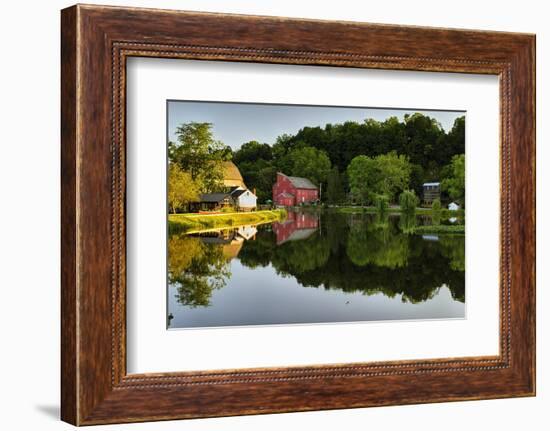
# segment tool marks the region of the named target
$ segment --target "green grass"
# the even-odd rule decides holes
[[[240,212],[216,214],[168,214],[169,233],[179,233],[177,232],[187,233],[211,229],[221,229],[244,225],[268,223],[274,221],[286,219],[286,211],[283,209],[269,210],[249,212]]]
[[[376,213],[379,211],[373,206],[344,206],[340,207],[332,207],[328,209],[342,213]],[[441,209],[439,212],[442,219],[447,219],[453,217],[459,218],[464,216],[464,210],[462,209],[455,211],[451,211],[447,209]],[[433,215],[433,211],[431,208],[417,207],[415,211],[417,215]],[[397,214],[402,212],[401,207],[393,207],[391,206],[387,208],[386,212],[391,214],[392,213]]]
[[[431,233],[438,234],[465,234],[465,225],[427,225],[425,226],[416,226],[414,229],[414,233],[419,234],[427,234]]]

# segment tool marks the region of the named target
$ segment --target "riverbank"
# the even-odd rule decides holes
[[[336,211],[336,212],[353,214],[360,213],[377,213],[378,209],[373,206],[344,206],[340,207],[328,207],[328,210]],[[443,208],[438,211],[441,218],[445,219],[453,217],[459,218],[464,216],[465,212],[463,209],[453,211]],[[430,208],[418,207],[415,209],[416,215],[424,215],[431,216],[437,213]],[[386,211],[389,214],[398,214],[402,213],[401,207],[388,207]]]
[[[425,225],[423,226],[416,226],[414,229],[414,233],[419,234],[465,234],[465,225]]]
[[[169,233],[188,233],[195,231],[210,229],[220,229],[229,228],[247,225],[254,225],[268,223],[285,219],[287,214],[286,210],[281,209],[275,210],[266,210],[250,212],[242,212],[211,214],[198,214],[194,213],[178,214],[168,214]]]

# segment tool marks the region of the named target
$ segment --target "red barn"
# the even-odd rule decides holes
[[[301,240],[309,237],[318,229],[319,221],[318,215],[314,213],[296,213],[292,211],[289,211],[286,219],[281,223],[273,223],[273,230],[276,235],[277,246],[288,241]]]
[[[319,192],[316,186],[309,180],[305,178],[288,176],[278,172],[276,182],[273,186],[273,204],[280,206],[294,206],[303,203],[309,203],[317,201],[319,198]]]

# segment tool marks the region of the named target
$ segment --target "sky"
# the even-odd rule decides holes
[[[236,150],[244,143],[254,140],[263,143],[273,144],[278,136],[285,134],[295,134],[302,128],[306,126],[314,127],[319,126],[324,128],[327,123],[337,124],[347,121],[354,121],[361,122],[370,117],[381,122],[394,115],[402,121],[405,114],[420,112],[438,120],[446,132],[450,130],[456,118],[466,113],[462,111],[433,111],[425,110],[335,107],[323,106],[288,105],[244,103],[207,102],[187,101],[168,101],[168,139],[176,141],[175,132],[177,125],[189,122],[209,122],[213,124],[213,130],[214,138]]]

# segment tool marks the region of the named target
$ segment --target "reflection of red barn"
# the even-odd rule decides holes
[[[318,226],[318,216],[315,214],[301,213],[289,212],[286,220],[282,223],[274,223],[273,230],[276,234],[277,246],[288,241],[299,240],[308,238],[311,234],[317,230]]]
[[[294,206],[303,203],[310,203],[318,200],[319,196],[317,187],[309,180],[305,178],[288,176],[278,172],[276,182],[273,186],[273,201],[275,205],[284,206]]]

